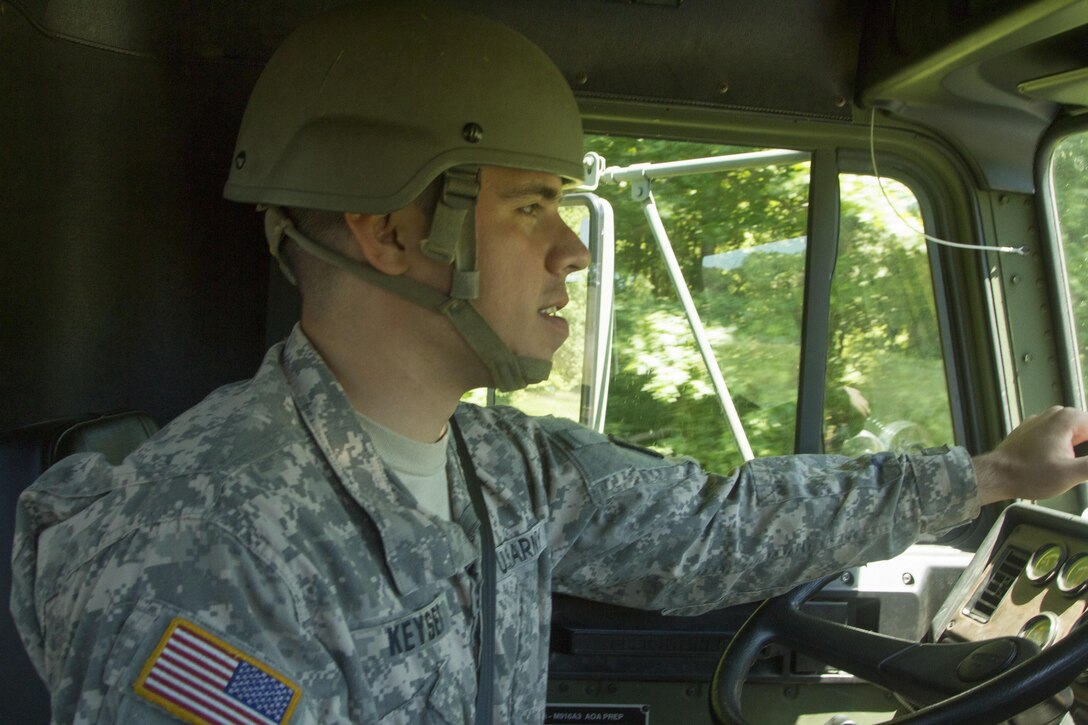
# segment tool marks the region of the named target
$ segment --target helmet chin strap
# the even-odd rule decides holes
[[[445,316],[489,371],[493,386],[504,392],[514,391],[547,379],[551,370],[551,361],[515,355],[501,339],[472,303],[478,296],[478,272],[476,268],[475,201],[478,186],[475,169],[471,170],[472,183],[475,187],[470,196],[462,193],[465,189],[464,168],[447,172],[442,196],[436,208],[430,237],[422,242],[424,252],[432,258],[455,266],[451,290],[449,296],[406,277],[386,275],[369,265],[323,246],[301,233],[282,209],[276,206],[261,207],[265,212],[265,230],[270,250],[291,282],[296,282],[279,255],[283,237],[288,237],[308,253],[367,282],[397,295],[419,306]]]

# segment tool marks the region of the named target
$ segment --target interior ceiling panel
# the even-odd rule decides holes
[[[461,5],[480,8],[533,38],[558,63],[578,93],[780,112],[790,114],[848,118],[863,17],[863,2],[851,0],[818,4],[808,0],[771,0],[764,2],[723,2],[719,0],[686,0],[678,6],[642,3],[623,4],[607,0],[564,0],[548,4],[546,23],[537,4],[504,0],[466,2]],[[578,33],[571,32],[572,25],[581,26]]]
[[[890,109],[893,115],[937,132],[976,166],[987,188],[1030,193],[1034,190],[1034,165],[1036,144],[1063,109],[1056,103],[1023,94],[1018,87],[1024,81],[1084,68],[1088,27],[1088,3],[1084,0],[1038,0],[1015,2],[1004,0],[943,3],[938,0],[905,0],[896,4],[875,4],[867,23],[859,72],[859,104]]]
[[[532,38],[557,62],[578,94],[768,111],[801,116],[849,118],[865,0],[725,2],[721,0],[645,0],[630,2],[611,0],[447,0],[501,20]],[[47,35],[125,53],[163,59],[261,64],[288,32],[317,11],[343,3],[337,0],[193,1],[102,0],[91,5],[82,0],[17,0],[13,4]]]

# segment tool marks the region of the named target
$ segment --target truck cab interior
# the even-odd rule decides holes
[[[565,212],[595,256],[591,268],[572,282],[572,338],[558,356],[553,380],[512,396],[477,390],[472,400],[572,418],[611,435],[726,471],[757,455],[866,452],[955,444],[983,453],[1027,416],[1053,405],[1084,406],[1088,347],[1088,0],[443,0],[494,18],[530,37],[558,64],[578,98],[586,135],[586,184],[568,195]],[[247,2],[0,0],[0,219],[3,223],[0,341],[3,599],[8,600],[14,500],[45,467],[69,452],[91,450],[118,457],[220,385],[252,376],[263,354],[298,321],[298,298],[269,260],[258,213],[221,197],[242,112],[264,62],[291,29],[339,0],[258,0]],[[849,570],[758,609],[758,601],[693,617],[665,616],[557,595],[554,605],[547,722],[699,723],[998,722],[1088,722],[1088,525],[1083,485],[1059,499],[990,506],[973,523],[918,543],[896,559]],[[0,700],[3,722],[46,722],[49,701],[4,612],[0,671],[10,693]]]

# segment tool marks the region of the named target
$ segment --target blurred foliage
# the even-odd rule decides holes
[[[825,426],[825,451],[851,454],[936,445],[952,441],[951,420],[926,245],[918,231],[923,225],[914,193],[896,180],[882,180],[884,193],[874,176],[840,175],[840,240],[831,300],[831,334],[826,383]]]
[[[793,444],[804,270],[803,239],[807,223],[808,163],[765,167],[655,180],[653,193],[679,263],[756,455],[791,452]],[[728,470],[741,459],[640,203],[633,200],[628,185],[603,185],[597,193],[612,202],[616,220],[616,318],[607,432],[671,454],[691,455],[711,469]],[[749,148],[618,137],[589,137],[586,147],[604,156],[610,166],[667,161],[749,152]],[[798,239],[794,251],[760,253],[759,247]]]
[[[674,250],[756,456],[793,452],[803,299],[809,168],[807,162],[654,180],[653,193]],[[894,216],[871,177],[843,177],[842,246],[835,279],[825,427],[827,450],[884,448],[947,442],[952,434],[925,245]],[[611,201],[616,215],[616,327],[607,432],[673,454],[691,455],[713,470],[727,470],[740,463],[740,457],[641,207],[624,184],[602,186],[597,193]],[[747,148],[616,137],[590,137],[586,145],[615,166],[751,152]],[[918,214],[914,198],[903,186],[885,181],[898,206]]]
[[[1052,159],[1051,174],[1053,194],[1066,267],[1082,376],[1088,371],[1088,131],[1064,138],[1057,146]],[[1081,382],[1088,390],[1088,378]]]

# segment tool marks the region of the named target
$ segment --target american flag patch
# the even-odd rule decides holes
[[[174,618],[145,666],[134,686],[136,692],[186,721],[197,724],[266,725],[281,725],[289,721],[301,693],[296,685],[270,668],[182,618]]]

